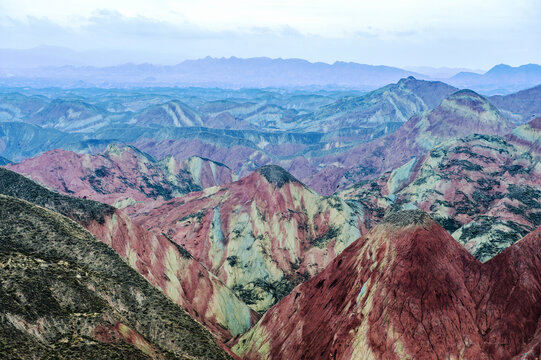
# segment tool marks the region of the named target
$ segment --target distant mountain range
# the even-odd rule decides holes
[[[486,95],[502,94],[506,94],[530,88],[541,84],[541,66],[536,64],[530,64],[514,67],[502,64],[494,67],[484,74],[480,74],[469,72],[463,72],[454,76],[446,81],[451,85],[462,88],[467,88],[472,89]]]
[[[43,87],[52,86],[75,87],[87,87],[91,86],[106,87],[177,86],[183,87],[190,86],[237,88],[263,88],[267,87],[286,88],[323,88],[372,90],[412,75],[420,79],[435,79],[445,81],[451,85],[461,88],[469,88],[485,95],[506,94],[541,84],[541,66],[533,64],[512,67],[508,65],[498,65],[483,74],[477,70],[456,72],[463,69],[413,67],[416,71],[387,66],[379,66],[340,61],[330,64],[319,62],[314,63],[301,59],[273,59],[264,57],[252,58],[214,58],[210,57],[194,60],[186,60],[175,65],[133,64],[126,64],[102,67],[88,66],[97,55],[77,53],[69,49],[53,47],[40,47],[26,50],[0,49],[0,84],[12,86],[26,86]]]
[[[91,86],[106,87],[169,86],[192,86],[238,88],[246,87],[255,88],[277,87],[282,88],[352,88],[364,90],[371,90],[408,76],[424,77],[423,75],[394,67],[368,65],[349,62],[337,62],[330,64],[320,62],[314,63],[301,59],[273,59],[264,57],[243,59],[234,57],[226,58],[215,58],[208,57],[201,59],[184,61],[176,65],[127,64],[105,67],[79,66],[68,65],[62,66],[51,66],[19,69],[4,67],[0,74],[1,84],[10,85],[83,87]]]

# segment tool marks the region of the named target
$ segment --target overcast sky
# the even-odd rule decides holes
[[[111,63],[128,61],[173,64],[186,59],[215,56],[303,58],[312,61],[333,62],[337,60],[396,66],[443,66],[487,69],[500,62],[515,65],[530,63],[541,63],[541,0],[443,0],[336,0],[332,1],[314,0],[96,0],[89,1],[69,0],[0,0],[0,48],[24,49],[42,45],[61,46],[80,51],[97,51]]]

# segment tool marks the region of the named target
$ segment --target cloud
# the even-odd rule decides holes
[[[541,62],[541,33],[531,18],[541,6],[530,8],[519,8],[530,0],[517,0],[516,9],[505,12],[509,5],[502,6],[487,14],[479,12],[487,7],[477,2],[467,8],[465,0],[457,0],[463,8],[464,17],[460,17],[456,8],[447,5],[448,17],[426,0],[412,0],[415,5],[427,7],[420,10],[389,0],[380,0],[377,6],[339,0],[331,9],[327,2],[318,0],[289,2],[277,0],[275,4],[265,0],[259,9],[254,5],[243,7],[245,2],[237,0],[212,7],[210,0],[195,3],[173,2],[184,6],[173,7],[167,0],[163,0],[152,13],[144,14],[142,2],[136,1],[134,6],[137,10],[130,14],[128,1],[122,6],[111,0],[112,6],[94,9],[84,14],[71,11],[62,17],[23,15],[15,16],[8,6],[3,6],[0,0],[0,7],[5,15],[0,17],[0,48],[29,48],[41,45],[60,46],[91,54],[87,61],[96,63],[133,62],[177,63],[184,59],[211,56],[232,56],[247,57],[258,56],[303,58],[313,61],[331,62],[338,60],[399,66],[420,65],[487,68],[496,63],[508,63],[516,65],[529,62]],[[531,14],[526,17],[519,17],[528,10]],[[501,19],[503,13],[508,13],[508,18]],[[236,17],[228,17],[238,11]],[[386,13],[380,11],[389,7]]]
[[[203,29],[196,25],[185,21],[174,23],[162,22],[149,18],[141,16],[133,17],[127,17],[116,11],[104,10],[95,11],[87,20],[86,24],[80,27],[81,31],[107,36],[113,34],[117,36],[156,38],[189,38],[194,39],[224,37],[231,34],[227,32],[220,33]]]

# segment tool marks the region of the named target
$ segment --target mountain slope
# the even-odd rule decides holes
[[[0,166],[4,166],[12,163],[11,162],[11,161],[5,158],[0,156]]]
[[[100,155],[79,154],[63,150],[53,150],[34,158],[25,160],[20,163],[7,166],[12,170],[28,176],[54,190],[79,197],[85,197],[110,204],[120,208],[139,202],[158,200],[167,200],[201,188],[193,182],[189,173],[180,169],[170,169],[175,171],[170,173],[168,167],[159,163],[147,154],[141,152],[134,147],[111,145]]]
[[[182,307],[216,336],[219,340],[224,342],[248,329],[258,317],[240,299],[215,276],[211,274],[183,248],[162,234],[153,234],[134,224],[126,214],[108,205],[96,202],[63,195],[48,190],[23,176],[0,167],[0,193],[26,200],[69,217],[85,227],[100,240],[110,246],[133,268],[145,277],[152,285],[161,290],[174,302]]]
[[[55,99],[44,108],[28,116],[25,120],[30,123],[44,127],[49,127],[68,132],[90,131],[104,126],[110,123],[109,114],[104,110],[94,105],[86,103],[80,100]]]
[[[193,181],[203,189],[214,186],[219,186],[230,183],[237,180],[237,176],[233,173],[231,169],[224,164],[213,161],[212,160],[195,156],[191,156],[182,163],[181,167],[187,171],[192,177]]]
[[[159,161],[131,146],[119,146],[114,144],[108,146],[105,151],[97,155],[81,154],[63,150],[53,150],[31,159],[7,166],[7,168],[28,176],[51,189],[68,195],[100,201],[121,208],[135,204],[141,207],[199,190],[205,187],[225,184],[233,181],[235,177],[231,170],[224,165],[194,156],[184,161],[177,161],[170,156]]]
[[[4,93],[0,95],[0,121],[15,121],[24,118],[41,110],[47,105],[49,101],[46,97],[40,96],[28,96],[18,93]]]
[[[191,126],[202,126],[201,116],[196,110],[192,109],[187,105],[179,101],[170,101],[164,104],[150,107],[139,114],[129,121],[130,124],[134,124],[140,126],[170,126],[174,127]]]
[[[519,148],[526,150],[541,157],[541,117],[538,117],[516,128],[510,133],[506,137],[507,140],[512,143]]]
[[[96,239],[76,223],[56,213],[15,198],[0,195],[0,270],[1,274],[0,291],[3,306],[0,311],[0,351],[4,357],[13,359],[33,357],[56,358],[133,358],[142,359],[178,358],[223,359],[230,358],[215,342],[210,334],[127,265],[107,246]]]
[[[264,166],[245,178],[225,186],[210,188],[172,200],[148,212],[139,214],[135,219],[142,227],[170,236],[171,240],[185,248],[210,271],[215,274],[256,311],[264,312],[292,289],[296,285],[317,273],[359,235],[360,220],[356,212],[342,200],[336,197],[324,198],[307,188],[284,170],[276,166]]]
[[[421,211],[407,211],[392,214],[365,236],[352,244],[321,273],[298,287],[275,307],[268,311],[255,327],[241,337],[232,350],[245,359],[265,359],[284,358],[291,359],[438,359],[445,358],[468,359],[490,359],[531,358],[539,356],[540,343],[538,337],[541,312],[541,269],[538,255],[541,248],[541,229],[537,230],[486,264],[481,264],[469,254],[440,226]]]
[[[527,122],[533,119],[533,118],[541,116],[541,85],[504,96],[499,95],[490,97],[489,99],[492,104],[499,108],[503,115],[512,121],[519,124]]]
[[[438,144],[450,138],[467,136],[475,133],[503,135],[511,131],[513,125],[501,115],[499,111],[483,97],[469,90],[461,90],[451,95],[432,111],[419,115],[415,115],[396,131],[374,141],[362,144],[346,152],[314,160],[330,164],[331,168],[325,169],[307,182],[310,187],[323,194],[330,194],[360,180],[374,177],[384,172],[397,167],[407,162],[413,156],[422,155]],[[339,163],[339,168],[331,166]]]
[[[475,135],[464,138],[450,140],[436,147],[423,157],[413,158],[406,164],[385,174],[373,181],[361,183],[340,193],[344,199],[358,201],[365,207],[367,216],[376,223],[380,221],[387,210],[418,208],[428,212],[477,258],[483,261],[487,261],[541,224],[541,164],[538,158],[497,136]]]
[[[295,123],[311,131],[327,131],[342,128],[350,128],[392,122],[406,122],[411,116],[434,108],[440,104],[442,100],[459,89],[440,82],[433,82],[418,80],[413,77],[408,77],[399,81],[395,84],[388,85],[359,97],[341,99],[318,110],[300,117]]]
[[[26,158],[35,156],[40,153],[50,150],[63,147],[68,144],[76,143],[84,139],[80,134],[68,134],[55,129],[48,128],[44,128],[34,125],[21,122],[0,122],[0,155],[10,159],[16,162]]]

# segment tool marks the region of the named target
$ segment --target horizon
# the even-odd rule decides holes
[[[202,57],[186,58],[166,63],[130,60],[116,62],[108,64],[99,64],[91,60],[81,64],[78,59],[73,60],[61,61],[54,65],[37,66],[33,68],[64,67],[71,67],[76,68],[89,67],[102,68],[129,65],[141,66],[144,65],[161,66],[165,67],[178,65],[186,62],[208,60],[256,60],[260,59],[280,61],[300,61],[311,64],[323,64],[331,66],[339,64],[346,64],[365,65],[375,67],[384,67],[402,69],[412,72],[416,72],[421,75],[430,75],[427,73],[423,73],[423,69],[430,70],[448,70],[451,72],[470,72],[483,74],[491,70],[496,67],[503,66],[514,68],[524,67],[532,65],[537,66],[541,66],[541,64],[532,62],[519,64],[495,63],[487,68],[470,68],[459,66],[445,66],[447,65],[435,66],[427,65],[422,63],[409,66],[396,66],[383,63],[364,63],[356,61],[339,59],[331,61],[319,60],[313,60],[299,57],[263,56],[257,56],[245,57],[233,55],[229,56],[217,56],[207,55]],[[9,48],[0,48],[0,52],[17,52],[24,56],[34,56],[31,52],[41,50],[54,51],[56,50],[71,53],[63,55],[76,55],[83,56],[96,52],[94,51],[79,51],[65,47],[50,45],[41,45],[33,47],[21,49]],[[2,64],[2,60],[0,60],[0,70],[3,65],[7,70],[11,66]],[[31,66],[22,66],[19,68],[31,68]]]

